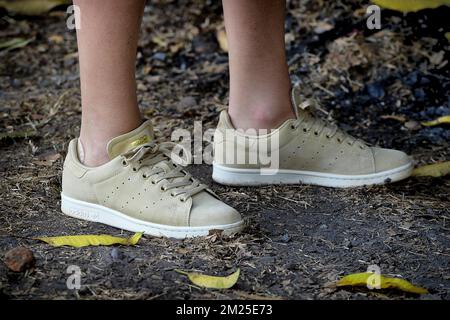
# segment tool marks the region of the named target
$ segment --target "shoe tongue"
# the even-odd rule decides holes
[[[107,150],[110,160],[133,149],[140,145],[144,144],[153,140],[154,139],[153,128],[150,120],[146,120],[142,125],[135,129],[127,133],[114,138],[108,142],[107,146]]]

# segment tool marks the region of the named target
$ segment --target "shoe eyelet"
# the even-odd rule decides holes
[[[168,190],[163,186],[162,187],[161,185],[160,190],[164,192]]]
[[[156,181],[152,180],[151,183],[151,184],[156,185]]]
[[[172,191],[170,194],[171,197],[175,197],[175,195]]]
[[[338,138],[337,137],[337,142],[340,143],[342,143],[342,139]]]
[[[315,136],[318,136],[319,134],[316,130],[314,133]]]
[[[182,197],[180,197],[179,200],[184,203],[185,201],[186,203],[186,199]]]
[[[303,132],[306,133],[309,131],[305,128],[303,128]]]
[[[137,168],[132,168],[133,172],[137,172]]]
[[[142,174],[142,178],[147,179],[148,178],[146,174]]]
[[[124,167],[128,165],[128,164],[125,159],[124,161],[123,159],[122,164]]]
[[[291,124],[290,128],[293,130],[297,129],[296,128],[295,125]]]

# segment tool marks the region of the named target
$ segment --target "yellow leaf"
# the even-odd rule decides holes
[[[103,245],[107,246],[116,244],[129,245],[133,245],[137,244],[143,233],[141,232],[139,233],[135,233],[132,237],[128,238],[124,238],[107,235],[83,235],[67,236],[47,237],[35,238],[45,242],[53,246],[66,246],[77,247],[94,246]]]
[[[445,123],[450,123],[450,115],[446,115],[448,116],[444,116],[437,118],[436,120],[425,122],[420,123],[424,126],[434,126]]]
[[[60,44],[64,42],[64,37],[60,35],[54,34],[52,35],[51,35],[47,38],[53,43]]]
[[[69,4],[71,0],[0,0],[0,7],[5,9],[9,12],[18,14],[31,16],[40,15],[48,12],[52,9],[60,5]]]
[[[152,39],[152,42],[158,45],[159,47],[166,48],[168,44],[166,40],[163,38],[158,36],[154,36]]]
[[[437,177],[441,177],[446,175],[450,173],[450,161],[446,161],[448,162],[444,162],[427,165],[419,167],[414,169],[412,173],[412,176],[424,176]]]
[[[420,10],[429,8],[431,9],[436,8],[442,5],[450,5],[450,0],[372,0],[372,2],[381,7],[388,9],[404,12],[415,12]]]
[[[194,272],[192,273],[179,270],[174,270],[179,273],[186,275],[192,283],[198,286],[206,288],[221,289],[227,289],[232,287],[237,281],[239,277],[240,273],[239,267],[234,273],[228,276],[224,277],[216,276],[212,276],[196,273]]]
[[[416,286],[405,280],[398,278],[392,278],[379,275],[380,279],[379,284],[381,289],[395,289],[410,293],[423,294],[428,293],[427,289]],[[367,272],[369,273],[361,273],[351,274],[344,277],[337,282],[337,287],[348,286],[367,286],[369,277],[373,276],[377,276],[376,274]]]

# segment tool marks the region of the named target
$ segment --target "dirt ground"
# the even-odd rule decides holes
[[[286,187],[230,188],[211,182],[211,166],[197,165],[189,168],[227,202],[241,212],[247,223],[245,233],[232,237],[211,236],[206,239],[173,240],[145,236],[136,247],[54,248],[31,239],[38,236],[92,234],[131,235],[114,228],[65,217],[60,211],[61,168],[68,142],[78,134],[81,115],[75,32],[66,30],[64,11],[57,10],[45,17],[29,18],[2,16],[0,23],[1,39],[23,37],[32,41],[21,49],[0,51],[0,133],[0,256],[10,249],[20,245],[31,248],[37,260],[35,270],[15,274],[0,262],[0,297],[14,299],[264,299],[450,299],[450,215],[448,178],[413,178],[392,185],[342,190],[303,185]],[[293,82],[299,83],[306,98],[315,98],[322,106],[323,116],[338,123],[347,131],[374,144],[403,150],[411,154],[417,165],[450,159],[448,126],[422,127],[419,122],[450,113],[449,101],[448,42],[444,35],[449,27],[440,19],[450,14],[448,7],[404,16],[390,11],[383,12],[383,29],[377,32],[365,30],[363,17],[366,1],[289,1],[286,21],[288,58]],[[153,1],[146,8],[137,62],[137,76],[140,105],[145,116],[154,120],[158,140],[169,140],[172,128],[180,127],[192,130],[194,121],[202,121],[205,128],[215,128],[219,108],[227,103],[227,55],[219,47],[215,33],[222,28],[220,4],[212,1]],[[373,292],[366,289],[335,289],[331,283],[346,274],[365,271],[370,264],[378,264],[383,274],[400,277],[429,289],[430,294],[419,296],[390,291]],[[240,267],[242,275],[234,288],[222,291],[201,289],[192,285],[173,269],[193,270],[216,275],[228,274]],[[81,290],[67,290],[68,265],[77,265],[82,269]]]

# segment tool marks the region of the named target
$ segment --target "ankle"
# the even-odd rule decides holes
[[[106,163],[110,160],[106,148],[107,142],[101,143],[96,142],[95,144],[91,143],[91,140],[87,140],[87,144],[81,137],[78,140],[78,144],[77,146],[79,161],[83,164],[90,167],[96,167],[102,165]]]
[[[78,148],[78,153],[79,159],[84,165],[93,167],[103,165],[110,160],[107,149],[108,142],[114,138],[131,131],[135,129],[141,125],[142,119],[138,111],[135,115],[131,114],[121,118],[115,117],[100,117],[94,114],[89,117],[85,115],[82,120]]]
[[[230,107],[229,114],[231,121],[236,129],[244,129],[242,130],[255,129],[257,130],[262,129],[273,129],[279,127],[283,123],[289,119],[294,119],[295,115],[289,103],[289,108],[285,107],[283,108],[279,107],[263,108],[243,108],[239,109]]]

